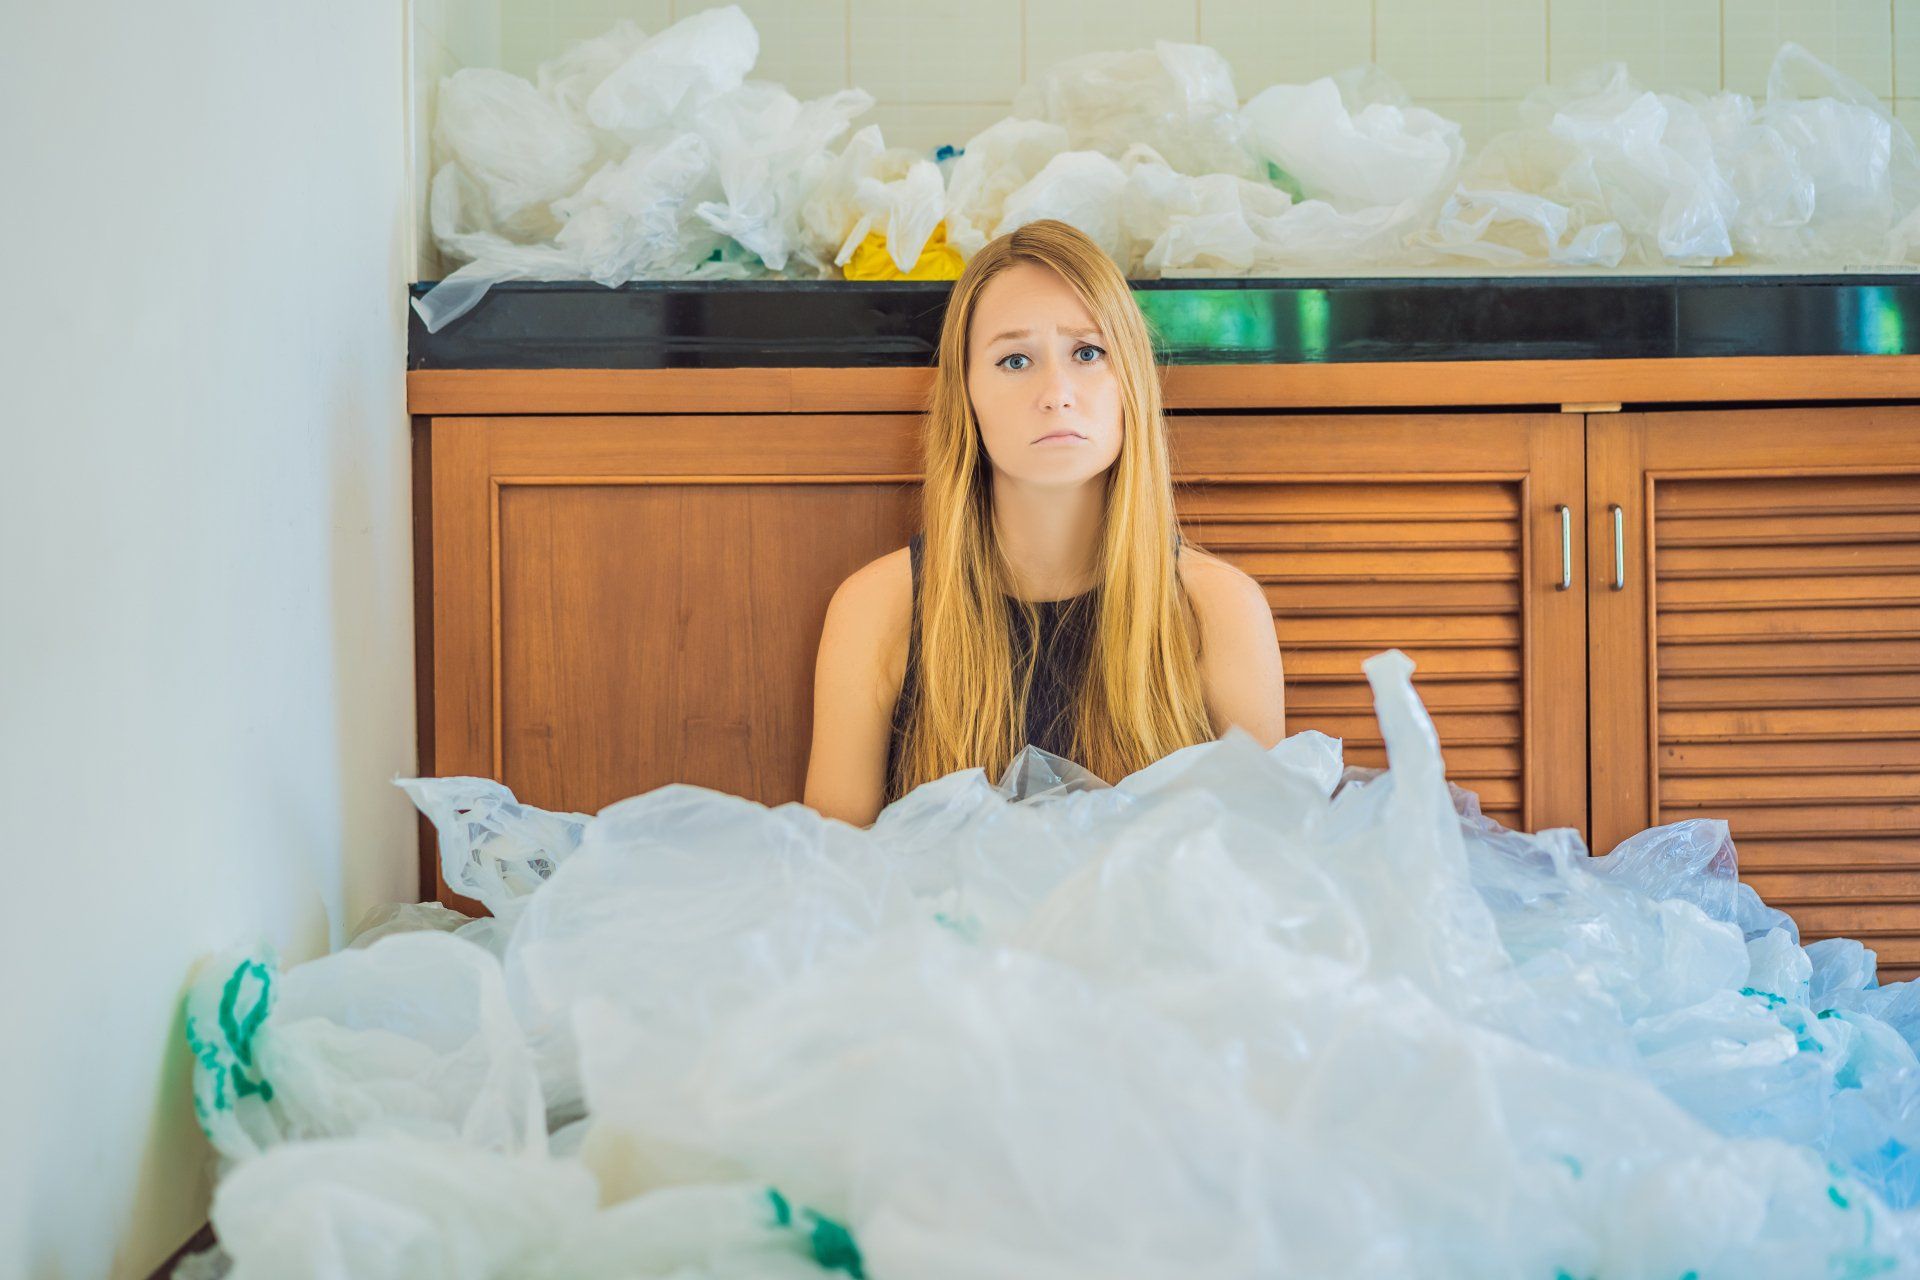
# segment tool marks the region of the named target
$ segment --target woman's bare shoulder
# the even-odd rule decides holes
[[[877,557],[850,574],[837,588],[828,609],[847,634],[857,637],[860,648],[878,655],[887,685],[897,691],[903,681],[912,607],[912,573],[909,549],[904,546]]]
[[[1206,613],[1260,591],[1259,584],[1247,573],[1218,556],[1190,543],[1184,543],[1180,547],[1178,565],[1180,575],[1194,600],[1196,611]]]
[[[849,575],[836,590],[835,599],[844,599],[848,608],[866,620],[878,624],[906,620],[911,607],[912,574],[909,549],[904,546],[873,559]]]

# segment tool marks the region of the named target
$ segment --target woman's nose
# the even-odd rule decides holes
[[[1040,403],[1043,410],[1056,411],[1073,406],[1071,382],[1063,369],[1052,373],[1044,386]]]

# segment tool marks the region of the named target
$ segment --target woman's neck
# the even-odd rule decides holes
[[[1098,575],[1098,543],[1104,501],[1103,476],[1071,489],[1029,487],[997,476],[993,499],[993,519],[1000,547],[1013,575],[1015,597],[1033,601],[1066,599],[1083,594],[1096,586]]]

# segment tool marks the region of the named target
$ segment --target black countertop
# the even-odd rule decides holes
[[[1167,364],[1280,363],[1888,354],[1920,354],[1920,271],[1797,275],[1721,271],[1685,275],[1421,275],[1338,278],[1187,278],[1132,282]],[[431,334],[409,306],[409,369],[476,369],[929,366],[951,282],[754,281],[693,282],[641,281],[610,288],[591,282],[507,282],[494,286],[471,311]],[[434,282],[410,286],[417,297]]]

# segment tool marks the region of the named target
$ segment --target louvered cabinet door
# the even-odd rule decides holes
[[[1920,974],[1920,406],[1877,406],[1594,416],[1589,419],[1591,684],[1593,692],[1592,802],[1597,852],[1646,825],[1696,817],[1728,819],[1745,881],[1799,923],[1804,939],[1853,936],[1875,951],[1887,981]]]
[[[1414,683],[1436,724],[1450,778],[1479,795],[1484,811],[1509,827],[1586,826],[1584,603],[1578,586],[1584,458],[1581,420],[1572,414],[1180,415],[1170,421],[1178,503],[1184,536],[1243,569],[1263,585],[1274,613],[1286,674],[1288,733],[1314,728],[1343,739],[1349,764],[1384,765],[1383,747],[1361,661],[1396,646],[1415,660]],[[1568,561],[1562,558],[1561,506],[1568,507]]]

